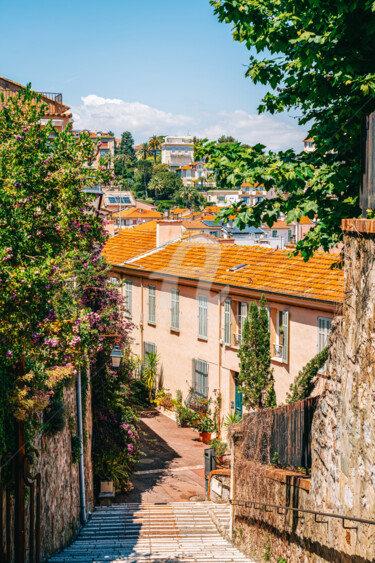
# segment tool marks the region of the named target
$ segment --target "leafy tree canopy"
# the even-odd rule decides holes
[[[229,186],[244,181],[263,183],[267,189],[274,187],[278,196],[272,200],[264,200],[251,209],[243,205],[230,210],[229,214],[237,214],[236,224],[241,227],[247,224],[258,226],[262,219],[270,226],[281,211],[286,213],[288,222],[306,215],[311,218],[318,217],[318,223],[295,248],[307,260],[320,245],[325,251],[336,245],[341,236],[340,219],[360,215],[358,200],[360,176],[360,142],[361,116],[375,110],[375,83],[373,46],[375,38],[374,2],[367,0],[354,0],[350,2],[283,0],[209,0],[220,21],[232,24],[234,40],[242,42],[253,52],[246,75],[254,82],[269,86],[270,90],[264,97],[258,111],[274,114],[292,110],[298,116],[298,124],[309,126],[308,137],[314,139],[316,150],[308,154],[304,153],[297,154],[292,150],[276,153],[267,152],[262,144],[247,148],[238,143],[229,146],[205,142],[199,154],[210,156],[210,168],[216,172],[218,182]]]
[[[234,143],[239,142],[232,136],[228,136],[222,135],[217,139],[217,143],[220,144],[230,143]]]
[[[44,408],[55,386],[71,375],[78,365],[87,365],[105,345],[100,335],[110,332],[125,334],[125,326],[118,311],[119,292],[107,283],[107,269],[100,256],[100,251],[107,238],[101,217],[92,210],[92,197],[84,189],[111,182],[111,172],[104,167],[96,171],[84,166],[94,157],[95,149],[86,132],[77,139],[67,130],[61,133],[49,123],[43,127],[41,121],[48,107],[35,99],[35,94],[28,88],[6,102],[0,99],[0,379],[11,395],[1,394],[0,407],[4,401],[8,401],[8,411],[20,420],[26,420],[30,414]]]

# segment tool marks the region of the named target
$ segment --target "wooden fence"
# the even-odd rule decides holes
[[[243,455],[247,459],[267,464],[274,462],[284,466],[299,467],[307,469],[311,468],[311,429],[313,417],[319,397],[314,397],[295,403],[273,409],[267,409],[250,413],[244,416],[243,425],[244,434]]]

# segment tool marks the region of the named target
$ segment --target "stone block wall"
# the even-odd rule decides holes
[[[39,459],[35,464],[35,471],[41,471],[41,502],[42,556],[46,557],[52,553],[64,547],[76,533],[80,525],[80,504],[79,471],[78,463],[72,463],[71,436],[77,433],[76,387],[73,385],[64,389],[64,398],[68,414],[67,424],[63,430],[55,435],[39,437],[36,446],[40,453]],[[92,421],[91,398],[91,392],[89,385],[85,408],[84,433],[86,507],[89,511],[94,507],[93,476],[91,457]]]
[[[329,364],[329,375],[314,415],[312,433],[312,468],[311,481],[276,471],[247,459],[243,454],[243,435],[241,429],[234,429],[232,436],[232,498],[259,500],[272,504],[289,506],[356,517],[375,521],[375,247],[375,221],[354,220],[345,222],[345,294],[343,315],[333,323]],[[362,563],[375,561],[375,525],[364,524],[345,521],[345,527],[356,526],[357,530],[344,528],[342,519],[327,518],[327,523],[317,523],[313,515],[306,515],[304,520],[289,512],[287,516],[258,509],[234,506],[233,511],[233,534],[237,542],[246,548],[249,554],[255,553],[267,560],[276,562],[285,559],[288,563],[307,562],[333,562]]]
[[[80,526],[80,503],[79,472],[78,463],[72,463],[71,434],[76,435],[77,429],[76,386],[72,385],[64,389],[64,400],[67,410],[67,421],[64,429],[53,436],[38,435],[35,442],[35,447],[39,453],[30,469],[30,473],[34,475],[40,472],[41,476],[41,558],[43,559],[67,545],[77,532]],[[94,505],[93,472],[91,457],[92,425],[91,388],[89,384],[85,407],[85,414],[83,424],[85,437],[84,442],[84,463],[86,494],[86,510],[91,511]],[[28,556],[29,506],[26,502],[26,543]],[[14,519],[14,508],[12,499],[11,514],[12,524]],[[15,547],[11,545],[11,555]],[[2,501],[5,507],[5,494]],[[13,533],[14,524],[10,528]],[[13,545],[13,536],[11,540]]]

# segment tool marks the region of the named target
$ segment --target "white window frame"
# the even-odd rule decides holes
[[[332,318],[318,316],[318,331],[317,352],[319,353],[326,347],[328,340],[329,335],[331,330]]]
[[[242,335],[245,321],[247,317],[249,309],[249,306],[247,302],[238,302],[238,313],[237,322],[238,328],[237,335],[238,343],[241,344],[242,342]]]
[[[180,292],[176,289],[172,289],[171,292],[171,330],[175,332],[179,332],[180,330],[179,313],[179,298]]]
[[[198,338],[208,340],[208,296],[200,294],[198,296]]]
[[[227,346],[231,346],[231,331],[232,317],[231,319],[232,313],[232,303],[230,298],[229,298],[224,301],[224,344]]]
[[[156,286],[152,285],[149,285],[148,288],[148,323],[154,325],[156,325]]]
[[[126,312],[127,316],[132,317],[132,300],[133,302],[132,295],[132,287],[133,285],[131,280],[125,280],[125,296]]]

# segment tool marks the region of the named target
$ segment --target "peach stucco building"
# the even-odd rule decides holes
[[[212,396],[216,390],[221,392],[223,401],[223,415],[235,409],[240,410],[240,389],[236,383],[239,368],[238,351],[241,340],[241,329],[251,301],[259,299],[264,292],[269,309],[272,363],[278,404],[284,402],[290,385],[302,367],[326,344],[332,318],[341,308],[343,296],[343,276],[341,270],[331,268],[337,257],[324,253],[316,254],[307,264],[299,257],[289,258],[286,251],[221,243],[206,235],[207,243],[202,243],[202,234],[196,237],[178,237],[179,230],[175,221],[155,222],[151,230],[128,229],[109,240],[104,250],[104,256],[112,266],[112,276],[124,281],[123,291],[127,301],[128,313],[135,325],[132,348],[134,353],[143,358],[148,351],[158,352],[162,385],[174,395],[180,389],[185,399],[193,385],[200,395]]]

